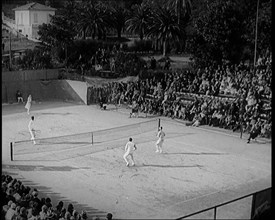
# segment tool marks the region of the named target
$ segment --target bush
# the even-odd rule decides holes
[[[132,46],[129,46],[128,51],[131,52],[144,52],[148,53],[149,51],[153,50],[153,45],[151,40],[134,40],[134,42]]]
[[[26,50],[24,55],[16,60],[16,65],[18,69],[45,69],[45,68],[49,69],[53,67],[53,62],[52,64],[51,56],[49,52],[42,49],[32,49],[34,50],[27,49],[29,50]]]
[[[135,76],[139,74],[141,70],[143,70],[146,63],[146,62],[139,57],[135,54],[120,52],[119,52],[116,57],[115,66],[116,64],[116,72],[124,76]]]
[[[89,40],[79,40],[75,41],[73,45],[71,45],[68,49],[68,64],[75,66],[79,59],[81,53],[82,61],[85,62],[89,62],[93,55],[95,55],[97,50],[100,48],[103,48],[107,50],[105,51],[110,51],[116,46],[118,50],[118,48],[119,46],[117,42],[113,41],[106,41],[87,39]]]

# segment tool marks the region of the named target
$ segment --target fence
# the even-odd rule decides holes
[[[8,82],[24,81],[43,80],[49,80],[58,79],[59,74],[59,70],[57,69],[44,69],[40,70],[28,70],[16,71],[12,71],[2,72],[2,84]]]
[[[41,81],[41,83],[47,80],[57,80],[59,77],[59,70],[57,69],[45,69],[41,70],[30,70],[14,71],[2,72],[2,103],[10,103],[17,102],[16,97],[15,95],[17,90],[20,90],[25,96],[23,97],[25,101],[26,97],[31,91],[35,91],[35,92],[40,94],[40,95],[37,94],[38,98],[41,94],[40,93],[43,89],[38,90],[41,88],[37,86]],[[36,88],[33,88],[33,87],[35,83]]]
[[[252,193],[238,198],[209,208],[198,211],[194,213],[183,216],[184,217],[177,218],[177,220],[180,220],[185,219],[192,216],[207,212],[208,211],[213,210],[213,219],[216,220],[217,218],[217,208],[222,207],[226,205],[252,196],[251,218],[251,220],[256,213],[257,213],[257,209],[260,208],[261,208],[262,205],[266,203],[266,202],[271,203],[271,187],[263,190]]]

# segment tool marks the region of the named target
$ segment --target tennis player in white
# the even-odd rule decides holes
[[[157,135],[158,139],[156,143],[156,153],[162,153],[162,147],[164,140],[165,134],[162,129],[162,126],[161,128],[160,126],[159,131]]]
[[[34,146],[36,144],[35,140],[35,136],[34,123],[34,116],[32,116],[30,121],[28,125],[28,127],[31,137],[31,141],[32,139]]]
[[[132,138],[129,138],[129,140],[126,145],[125,148],[125,153],[123,157],[126,162],[126,166],[129,166],[129,162],[127,158],[129,156],[131,157],[132,161],[132,166],[136,165],[135,164],[133,156],[133,153],[137,148],[134,142],[132,142]]]
[[[29,115],[31,104],[32,100],[32,96],[30,95],[29,94],[26,105],[25,106],[26,110],[27,108],[27,114]]]

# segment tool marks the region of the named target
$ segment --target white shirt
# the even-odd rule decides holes
[[[165,133],[161,130],[160,130],[157,135],[158,138],[159,136],[159,139],[163,140],[165,135]]]
[[[135,143],[134,143],[130,141],[128,142],[127,143],[125,147],[125,150],[127,154],[132,153],[136,150],[136,148]]]
[[[34,121],[32,120],[31,119],[28,125],[29,131],[30,131],[34,130]]]

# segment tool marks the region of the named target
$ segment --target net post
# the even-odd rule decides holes
[[[10,142],[10,151],[11,157],[11,161],[13,161],[13,144],[14,143]]]

